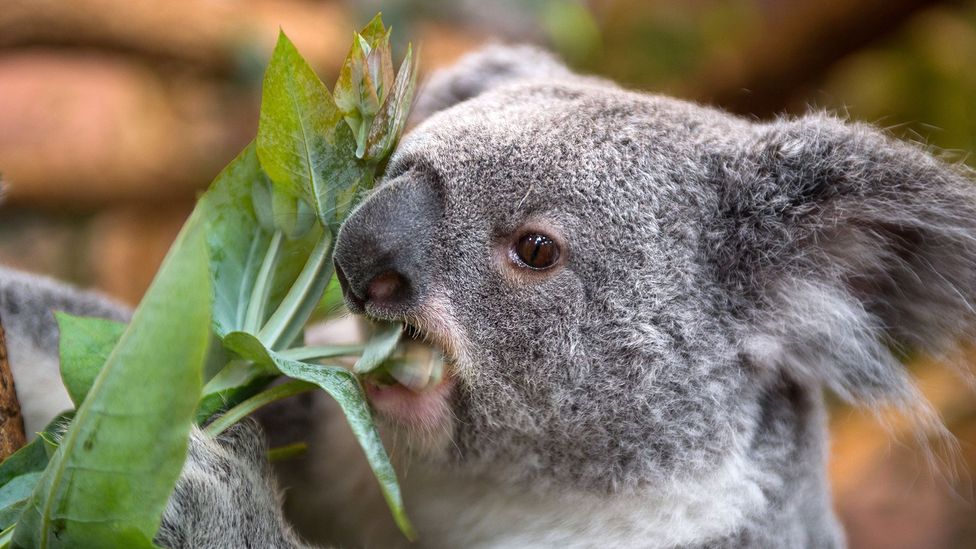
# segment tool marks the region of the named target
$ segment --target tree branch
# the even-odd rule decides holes
[[[26,440],[23,420],[7,355],[4,331],[0,321],[0,462],[25,445]]]

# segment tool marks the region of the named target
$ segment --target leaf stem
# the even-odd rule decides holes
[[[12,538],[16,523],[14,523],[3,530],[0,534],[0,549],[5,549],[9,548]]]
[[[318,359],[361,354],[364,349],[364,345],[335,345],[333,346],[309,346],[292,348],[278,352],[279,355],[290,360],[303,362]]]
[[[299,380],[292,380],[268,389],[251,397],[235,406],[206,426],[204,430],[206,434],[215,437],[259,408],[276,401],[317,388],[315,384]]]
[[[299,456],[305,453],[308,449],[308,444],[304,442],[299,442],[271,449],[268,452],[268,460],[274,462]]]
[[[275,231],[270,242],[253,287],[250,300],[248,302],[246,314],[242,331],[253,333],[258,330],[264,320],[271,290],[274,271],[279,259],[283,237],[282,231]]]
[[[240,288],[239,287],[238,304],[249,303],[246,294],[253,292],[257,271],[251,266],[256,262],[264,238],[262,238],[262,230],[260,226],[256,226],[253,233],[251,245],[247,256]],[[246,316],[249,307],[239,307],[235,320],[236,321],[235,328],[240,329],[245,326]]]
[[[332,238],[330,230],[324,230],[306,262],[301,272],[278,307],[258,333],[258,339],[270,349],[277,350],[291,343],[311,316],[332,275],[331,253],[332,249]]]

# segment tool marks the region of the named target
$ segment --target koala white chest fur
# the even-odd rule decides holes
[[[764,488],[778,481],[746,459],[745,453],[734,452],[714,472],[685,479],[672,479],[654,487],[611,495],[595,494],[570,487],[557,490],[539,490],[530,485],[500,485],[490,478],[468,475],[416,462],[398,463],[412,520],[425,537],[420,544],[426,547],[472,547],[495,548],[520,547],[678,547],[697,543],[704,536],[713,539],[731,535],[748,522],[752,513],[767,507]],[[333,420],[321,423],[311,442],[310,454],[297,470],[294,462],[280,468],[279,475],[289,487],[287,510],[307,534],[348,546],[387,547],[410,546],[384,512],[385,506],[368,469],[357,460],[361,451],[334,405],[325,399],[317,399],[314,408]],[[345,465],[334,469],[318,469],[312,464],[325,458]],[[336,530],[346,533],[336,539]]]
[[[761,123],[671,98],[625,91],[610,83],[573,74],[548,55],[530,48],[489,48],[432,77],[415,110],[419,123],[397,150],[383,181],[349,218],[337,237],[334,261],[351,312],[402,322],[449,358],[445,381],[419,393],[397,384],[365,386],[383,428],[422,547],[660,547],[843,547],[845,539],[833,513],[826,474],[827,438],[823,390],[868,407],[891,403],[927,421],[932,420],[899,359],[908,351],[942,353],[973,334],[976,290],[976,189],[969,174],[863,124],[849,124],[821,114]],[[261,418],[271,437],[291,433],[311,441],[308,455],[278,468],[275,482],[263,455],[267,443],[257,430],[243,425],[215,441],[194,432],[185,470],[167,509],[157,543],[166,547],[304,547],[303,539],[340,546],[394,547],[406,543],[395,529],[343,420],[324,397],[298,400]],[[49,286],[36,287],[9,273],[0,276],[0,311],[15,337],[31,337],[34,354],[55,353],[51,308],[66,308]],[[71,306],[72,312],[122,316],[126,313],[91,301]],[[29,378],[14,371],[22,399],[53,379]]]

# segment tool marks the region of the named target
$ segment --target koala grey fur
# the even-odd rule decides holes
[[[0,322],[5,330],[8,356],[24,420],[25,431],[29,438],[43,429],[54,416],[74,407],[61,381],[58,363],[58,331],[54,311],[60,311],[79,316],[94,316],[127,322],[131,314],[125,306],[96,294],[75,289],[45,277],[0,267]]]
[[[627,91],[599,79],[576,75],[536,49],[493,46],[432,77],[415,107],[420,124],[403,140],[378,188],[351,216],[337,238],[337,264],[356,254],[371,258],[386,233],[418,272],[414,300],[398,313],[382,315],[422,325],[436,308],[457,379],[449,428],[419,443],[385,426],[409,511],[423,547],[843,547],[845,539],[832,510],[826,472],[827,440],[823,390],[871,407],[894,404],[937,426],[898,358],[911,350],[943,355],[974,331],[976,284],[976,188],[967,172],[866,125],[846,123],[824,114],[760,123],[676,99]],[[260,456],[266,444],[249,425],[216,442],[194,432],[189,457],[157,541],[167,547],[301,547],[281,513],[280,498]],[[309,455],[279,468],[290,520],[317,543],[386,547],[403,545],[341,417],[323,396],[302,404],[301,435],[309,439]],[[561,268],[540,276],[507,272],[495,251],[526,224],[559,234],[567,259]],[[394,214],[411,215],[407,236],[393,234]],[[427,207],[408,209],[418,195]]]

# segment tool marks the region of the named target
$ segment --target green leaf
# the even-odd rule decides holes
[[[305,264],[274,312],[258,333],[259,338],[274,350],[289,346],[296,340],[315,310],[333,273],[334,265],[332,258],[332,239],[329,231],[319,232],[320,238],[306,258]]]
[[[305,392],[312,390],[317,386],[308,382],[297,380],[290,380],[272,387],[262,392],[256,394],[235,406],[206,426],[205,431],[208,435],[215,437],[259,408],[276,401]]]
[[[366,344],[364,352],[356,363],[353,369],[355,373],[362,374],[373,370],[385,361],[395,350],[402,336],[403,328],[402,324],[393,322],[376,322],[374,326],[373,332]]]
[[[317,218],[309,205],[304,199],[287,194],[275,186],[272,191],[272,210],[276,227],[284,233],[288,239],[292,240],[300,238],[306,234],[314,225]]]
[[[260,190],[254,194],[255,187],[262,188],[267,183],[258,161],[254,145],[250,144],[216,177],[207,194],[209,216],[204,219],[213,293],[213,329],[220,336],[226,333],[243,328],[247,305],[255,284],[256,276],[271,239],[271,232],[263,228],[255,212],[255,203],[259,202]],[[267,208],[269,215],[271,208],[269,191]]]
[[[320,238],[323,230],[314,226],[300,238],[294,240],[280,239],[274,248],[272,233],[263,228],[252,202],[258,201],[254,194],[255,189],[266,183],[254,147],[251,143],[217,177],[206,195],[211,214],[205,219],[212,285],[214,294],[213,329],[221,337],[230,332],[247,329],[256,333],[267,317],[281,302],[303,269],[307,258]],[[270,190],[268,192],[268,213],[272,211]]]
[[[362,179],[362,171],[372,169],[355,158],[355,140],[332,96],[285,35],[281,33],[265,76],[257,141],[257,152],[261,165],[276,186],[291,195],[303,198],[310,204],[323,224],[335,229],[339,220],[335,218],[338,197]]]
[[[55,547],[150,547],[168,498],[179,475],[186,454],[188,435],[202,384],[202,371],[210,338],[211,295],[203,219],[212,215],[206,195],[180,234],[123,335],[105,363],[35,489],[14,532],[13,546],[44,548]]]
[[[274,271],[280,259],[282,246],[285,237],[281,231],[275,231],[268,242],[263,247],[265,251],[259,267],[250,263],[249,267],[258,267],[254,275],[249,298],[243,297],[243,292],[247,286],[246,282],[242,280],[239,308],[245,309],[243,326],[234,326],[233,329],[243,329],[252,333],[258,331],[266,319],[274,277]],[[212,266],[211,272],[215,273],[220,264]],[[261,236],[255,235],[255,243],[261,242]],[[262,245],[258,244],[257,249],[261,249]],[[250,275],[254,271],[245,271]],[[252,259],[249,254],[248,263]],[[251,250],[255,250],[253,243]]]
[[[407,52],[401,65],[391,92],[386,98],[383,106],[374,119],[370,128],[366,144],[367,146],[365,158],[372,161],[380,162],[390,154],[398,141],[406,125],[411,107],[416,86],[416,81],[418,72],[412,46],[408,45]]]
[[[326,319],[335,316],[345,310],[345,305],[342,290],[336,274],[334,272],[332,277],[325,289],[322,298],[317,307],[313,318],[318,319]]]
[[[0,486],[4,486],[15,478],[25,474],[43,471],[49,461],[48,455],[44,445],[44,439],[38,437],[9,456],[0,466]]]
[[[16,523],[26,506],[31,495],[35,488],[38,481],[42,475],[42,470],[17,476],[9,482],[0,487],[0,528],[5,529]]]
[[[334,88],[334,98],[336,106],[346,117],[353,116],[355,120],[367,121],[377,112],[380,102],[368,63],[368,57],[371,52],[371,46],[365,38],[360,35],[355,35],[350,51],[347,55],[341,68],[337,82]],[[357,127],[351,124],[355,134]]]
[[[391,33],[392,29],[388,29],[375,44],[367,56],[366,63],[371,82],[375,87],[375,95],[378,101],[378,104],[382,104],[394,82],[394,73],[392,57],[392,49],[390,45]]]
[[[294,347],[278,352],[283,357],[291,360],[304,361],[317,360],[326,358],[362,354],[364,347],[361,345],[331,345],[327,346]]]
[[[356,158],[365,158],[368,141],[374,119],[394,85],[394,73],[390,43],[391,29],[385,29],[379,13],[354,38],[350,51],[345,59],[334,89],[336,105],[343,114],[356,140]]]
[[[15,477],[30,472],[42,471],[48,464],[50,455],[45,447],[48,441],[57,437],[59,433],[65,430],[74,416],[75,411],[67,411],[60,414],[50,421],[43,431],[39,432],[34,440],[7,457],[0,465],[0,486],[4,485]]]
[[[60,335],[59,344],[61,377],[76,408],[80,406],[98,374],[125,330],[126,324],[115,321],[97,318],[80,317],[57,311],[55,315],[59,328]]]
[[[377,13],[357,34],[372,48],[381,42],[388,34],[383,22],[381,13]]]
[[[414,538],[413,529],[405,513],[397,478],[376,428],[363,390],[356,377],[349,371],[341,367],[305,363],[288,359],[265,348],[258,339],[247,334],[241,333],[234,338],[236,350],[246,358],[258,363],[275,365],[279,371],[292,378],[317,385],[330,394],[341,407],[380,485],[382,492],[401,531],[410,539]]]
[[[267,233],[273,233],[275,230],[274,215],[272,199],[272,186],[269,180],[253,180],[251,190],[251,200],[255,215],[259,225]],[[242,154],[246,154],[250,148],[250,154],[254,154],[254,145],[252,142]]]
[[[0,529],[6,530],[16,523],[44,470],[49,462],[49,442],[59,432],[66,428],[75,412],[71,411],[60,414],[51,421],[35,439],[5,459],[0,466]]]
[[[211,379],[204,387],[202,396],[196,414],[196,422],[200,424],[205,422],[218,412],[238,404],[264,389],[279,375],[276,369],[263,367],[241,360],[232,360]]]
[[[338,366],[324,366],[286,360],[275,357],[279,369],[290,377],[314,383],[329,393],[339,404],[362,449],[380,485],[382,492],[398,526],[407,538],[411,540],[415,539],[415,534],[404,509],[399,486],[396,475],[375,425],[362,388],[352,373]]]
[[[267,368],[272,368],[276,370],[276,366],[264,344],[258,338],[251,334],[244,332],[235,332],[227,335],[224,339],[224,343],[226,347],[244,359]]]

